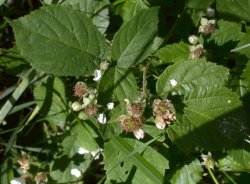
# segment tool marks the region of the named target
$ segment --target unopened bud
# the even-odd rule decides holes
[[[188,37],[188,40],[190,44],[195,45],[199,42],[199,38],[197,36],[193,35],[192,35]]]
[[[82,105],[77,101],[75,101],[72,105],[73,112],[74,111],[80,111],[82,109]]]

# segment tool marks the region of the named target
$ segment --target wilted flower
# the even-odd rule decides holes
[[[209,34],[213,32],[215,29],[215,20],[211,19],[212,20],[205,19],[207,18],[202,17],[200,23],[201,24],[198,29],[199,31],[200,32],[205,34]]]
[[[84,113],[89,116],[95,116],[97,114],[98,108],[96,104],[91,104],[87,105],[84,109]]]
[[[35,177],[36,182],[39,183],[46,183],[48,180],[48,173],[44,172],[38,172]]]
[[[95,81],[99,81],[101,79],[102,73],[101,75],[101,70],[95,70],[94,72],[94,76],[93,80]]]
[[[77,82],[73,89],[74,91],[74,96],[79,97],[80,99],[88,95],[88,88],[86,84],[87,83],[81,82]]]
[[[30,164],[29,155],[27,154],[22,155],[18,160],[19,165],[20,163],[20,167],[23,171],[25,174],[30,168]]]
[[[74,168],[72,169],[71,170],[71,175],[72,175],[78,178],[81,177],[81,171],[79,169],[75,168]]]
[[[201,157],[203,161],[202,164],[204,166],[207,168],[213,169],[214,171],[214,167],[216,164],[217,163],[213,160],[212,155],[209,151],[207,155],[202,154]]]
[[[190,46],[190,52],[191,52],[189,56],[190,59],[197,59],[201,57],[206,53],[204,49],[203,50],[203,45],[199,44],[195,46]]]
[[[162,100],[158,99],[155,99],[153,103],[153,114],[155,117],[155,123],[158,129],[164,129],[166,125],[172,124],[170,123],[175,120],[176,120],[176,114],[174,110],[170,100],[166,99]]]
[[[108,69],[109,65],[110,64],[106,61],[102,61],[100,64],[100,70],[103,70],[104,71]]]
[[[143,111],[142,108],[141,103],[139,101],[135,101],[131,103],[128,99],[123,100],[126,102],[126,106],[127,112],[130,116],[137,118],[140,118],[138,117],[142,116]]]
[[[138,118],[132,117],[134,116],[126,115],[121,115],[120,118],[121,126],[123,131],[128,132],[133,132],[137,130],[142,128],[143,126],[144,121],[142,117]]]

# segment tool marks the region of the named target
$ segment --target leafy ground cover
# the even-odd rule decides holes
[[[220,0],[109,0],[20,0],[1,0],[0,5],[1,18],[0,29],[0,159],[1,184],[45,183],[103,183],[107,184],[120,183],[171,183],[175,184],[212,183],[248,183],[250,179],[250,118],[249,114],[250,104],[250,0]]]

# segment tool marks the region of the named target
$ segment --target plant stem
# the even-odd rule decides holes
[[[149,66],[151,62],[152,61],[148,60],[142,70],[143,72],[143,82],[142,87],[144,100],[145,99],[147,98],[147,73]]]
[[[234,184],[237,184],[226,172],[222,171],[222,172],[226,177],[226,178]]]
[[[209,173],[213,180],[215,184],[219,184],[219,183],[214,175],[213,171],[208,167],[207,170],[208,168]]]

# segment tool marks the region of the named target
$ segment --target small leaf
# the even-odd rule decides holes
[[[241,102],[239,101],[239,97],[228,89],[222,87],[209,89],[201,87],[200,88],[192,89],[189,94],[184,97],[183,104],[179,102],[173,102],[176,107],[180,111],[177,111],[177,122],[174,122],[173,125],[168,128],[168,134],[171,140],[176,143],[179,148],[187,153],[191,151],[194,146],[198,146],[205,149],[210,150],[220,150],[224,148],[232,145],[243,133],[245,129],[245,119],[243,110]]]
[[[41,84],[43,85],[37,86],[34,90],[34,94],[35,100],[37,104],[40,108],[40,112],[44,115],[45,115],[47,120],[51,123],[55,123],[58,126],[62,128],[64,127],[66,120],[67,122],[68,112],[68,104],[67,106],[65,87],[64,83],[60,78],[56,77],[49,77]]]
[[[237,45],[236,48],[239,48],[243,46],[248,45],[250,44],[250,34],[246,34],[242,37],[241,37],[240,41]],[[250,46],[243,48],[237,51],[239,53],[244,55],[250,59]]]
[[[176,171],[171,178],[171,184],[195,184],[200,182],[202,178],[202,175],[203,169],[199,160],[198,159],[194,159],[193,161],[187,164],[182,165],[181,168]]]
[[[234,42],[240,40],[240,39],[243,35],[243,33],[241,31],[241,24],[236,23],[222,20],[219,20],[217,24],[218,28],[216,30],[211,36],[209,40],[214,42],[216,45],[221,46],[229,42]]]
[[[181,94],[188,94],[190,90],[196,86],[210,88],[215,88],[224,85],[228,77],[228,69],[224,67],[208,62],[201,60],[190,60],[188,61],[182,61],[178,62],[173,65],[168,67],[160,76],[157,82],[157,93],[163,97],[167,96],[170,92]],[[173,79],[175,82],[174,84],[172,83]]]
[[[105,58],[107,51],[107,45],[104,38],[92,23],[90,19],[85,14],[75,10],[69,6],[50,5],[35,11],[30,14],[11,22],[14,32],[17,46],[21,53],[37,70],[56,75],[64,76],[75,75],[75,76],[88,75],[92,74],[95,69],[99,66],[100,58]]]
[[[163,64],[172,63],[182,60],[187,60],[190,52],[189,49],[189,45],[182,42],[178,43],[175,43],[170,45],[166,45],[166,46],[157,51],[155,55],[159,57],[161,59],[160,63],[155,63],[155,65],[159,65]]]
[[[131,20],[123,24],[119,31],[115,34],[111,50],[112,59],[117,61],[118,67],[127,68],[133,65],[135,65],[141,62],[153,52],[160,45],[161,41],[159,39],[156,44],[154,41],[157,37],[158,31],[158,25],[159,21],[158,18],[158,14],[159,8],[152,8],[145,10],[143,10],[139,13]]]
[[[220,15],[221,14],[230,15],[236,18],[243,20],[250,21],[250,10],[249,12],[250,6],[250,0],[232,0],[228,1],[222,0],[216,0],[216,8]]]

